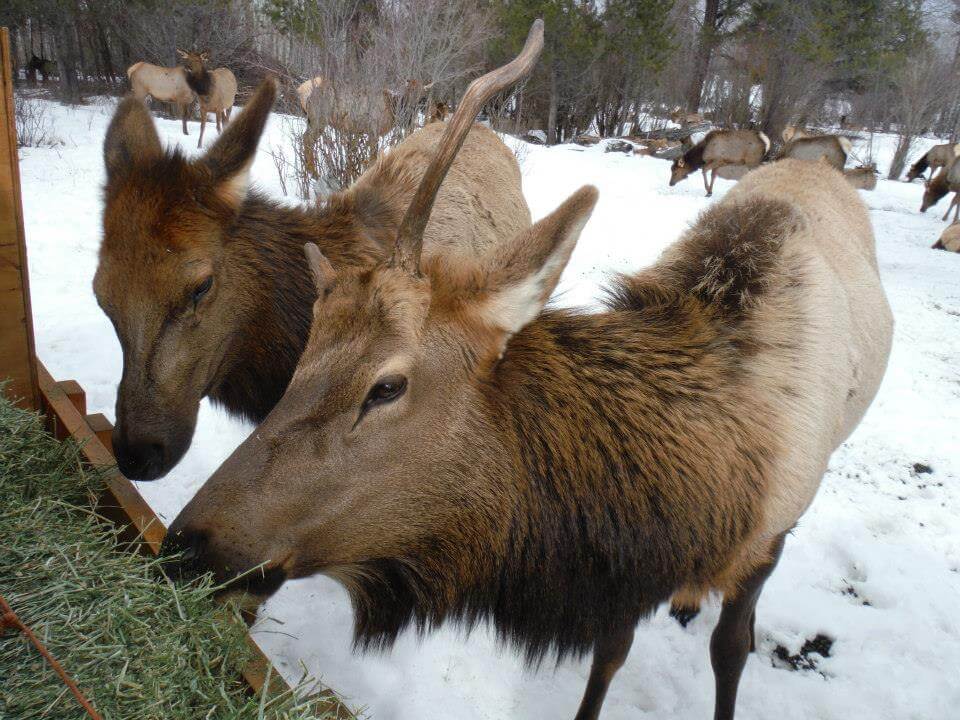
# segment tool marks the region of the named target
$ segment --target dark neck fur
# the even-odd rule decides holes
[[[212,77],[205,66],[201,66],[199,72],[195,72],[189,67],[186,68],[186,80],[188,85],[197,95],[206,96],[210,93],[212,82]]]
[[[490,378],[478,387],[479,409],[457,442],[457,462],[436,469],[446,493],[464,492],[450,504],[461,514],[436,536],[425,538],[403,556],[366,562],[348,585],[354,603],[358,645],[389,645],[410,624],[422,632],[448,620],[470,627],[480,621],[491,621],[501,639],[524,650],[528,663],[537,664],[546,656],[581,656],[609,629],[633,625],[682,587],[704,587],[720,575],[759,523],[766,480],[777,452],[772,411],[762,405],[744,359],[764,345],[753,329],[755,298],[803,279],[798,269],[779,274],[779,240],[796,220],[780,203],[763,201],[753,205],[714,207],[683,241],[683,249],[649,271],[623,280],[611,293],[608,312],[596,314],[549,310],[514,336]],[[730,412],[744,396],[754,397],[751,414]]]
[[[224,241],[245,283],[248,300],[246,306],[236,310],[245,314],[246,321],[234,336],[227,351],[225,366],[210,393],[211,399],[232,413],[259,424],[283,395],[305,345],[311,323],[315,289],[305,261],[303,247],[306,242],[315,242],[335,266],[371,263],[384,256],[392,224],[377,213],[377,208],[364,205],[351,195],[335,197],[323,210],[283,207],[252,192]]]
[[[712,131],[702,140],[694,146],[685,152],[683,156],[685,164],[693,170],[700,169],[704,164],[704,153],[708,142],[715,131]]]

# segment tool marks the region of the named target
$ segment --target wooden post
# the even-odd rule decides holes
[[[0,380],[10,379],[5,392],[20,405],[37,410],[40,404],[34,343],[20,187],[14,108],[11,51],[8,28],[0,28]]]

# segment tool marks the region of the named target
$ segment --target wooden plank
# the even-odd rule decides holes
[[[85,460],[93,467],[106,470],[106,489],[108,497],[102,498],[97,507],[99,512],[113,521],[130,526],[141,547],[155,555],[159,553],[161,543],[167,528],[145,501],[132,482],[116,470],[112,448],[102,440],[108,440],[112,425],[103,414],[82,415],[63,388],[72,389],[70,383],[56,383],[41,361],[37,363],[43,410],[47,417],[51,431],[58,437],[71,437],[79,444]],[[265,683],[269,659],[248,633],[247,639],[253,658],[243,670],[242,675],[253,690],[259,692]],[[317,708],[324,712],[335,711],[338,718],[349,718],[353,717],[332,691],[323,691],[318,699]],[[268,692],[281,692],[291,689],[285,680],[274,670]]]
[[[85,392],[78,382],[74,380],[57,381],[57,384],[81,414],[86,414],[86,397]]]
[[[38,377],[44,401],[44,411],[52,425],[52,429],[56,437],[71,437],[80,445],[83,456],[91,466],[105,471],[105,485],[116,505],[122,509],[137,532],[155,553],[159,552],[160,544],[165,534],[165,527],[131,482],[115,469],[115,459],[62,389],[54,380],[42,363],[38,363]]]
[[[8,28],[0,28],[0,379],[10,379],[5,393],[21,406],[33,409],[39,408],[40,396],[38,391],[33,332],[20,186],[13,93],[11,48]]]
[[[102,413],[97,413],[84,416],[87,422],[93,432],[108,451],[113,455],[112,438],[113,425]]]

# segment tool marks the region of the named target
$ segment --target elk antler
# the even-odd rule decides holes
[[[543,21],[537,18],[532,25],[523,49],[517,57],[509,63],[473,81],[468,88],[456,111],[448,122],[435,153],[407,210],[399,229],[391,264],[418,275],[424,230],[429,219],[437,193],[454,159],[480,110],[493,96],[516,83],[531,72],[543,47]]]

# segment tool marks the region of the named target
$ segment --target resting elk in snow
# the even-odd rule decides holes
[[[123,372],[118,389],[113,443],[120,470],[130,478],[148,480],[162,476],[182,458],[190,443],[203,396],[254,423],[263,420],[283,394],[308,336],[315,290],[303,260],[303,243],[313,241],[339,266],[370,265],[389,254],[399,224],[445,126],[437,123],[415,132],[374,163],[352,187],[309,209],[281,206],[248,187],[248,174],[277,90],[267,81],[203,156],[193,159],[163,148],[144,105],[130,98],[119,104],[103,145],[107,171],[103,238],[94,286],[98,301],[114,324],[123,353]],[[483,252],[499,235],[520,232],[531,224],[521,189],[519,167],[511,151],[489,130],[477,126],[471,130],[439,196],[426,232],[425,254]]]
[[[671,167],[671,177],[669,185],[673,186],[697,170],[701,170],[707,197],[712,196],[712,190],[719,168],[725,166],[744,166],[752,168],[760,164],[770,147],[770,141],[764,133],[752,130],[712,130],[702,140],[675,160]],[[711,177],[708,185],[707,172],[711,170]]]
[[[424,257],[420,247],[434,196],[472,120],[487,99],[527,73],[543,41],[537,25],[518,61],[472,84],[450,123],[396,236],[392,257],[373,268],[342,267],[311,243],[306,252],[318,290],[311,335],[285,396],[262,424],[206,483],[174,522],[164,543],[172,572],[212,571],[219,581],[256,568],[236,585],[263,597],[286,580],[323,572],[343,583],[353,599],[358,646],[387,647],[408,626],[425,632],[449,620],[470,627],[487,620],[533,664],[549,655],[578,657],[593,652],[593,664],[577,719],[597,718],[609,684],[629,653],[636,624],[676,594],[698,599],[714,589],[725,596],[711,644],[718,720],[733,718],[738,682],[753,641],[755,605],[790,531],[813,499],[831,454],[858,424],[879,386],[890,350],[892,319],[878,274],[873,237],[865,206],[838,172],[819,163],[786,161],[755,170],[704,215],[652,268],[615,280],[602,312],[544,308],[597,201],[597,190],[585,186],[533,227],[503,238],[497,252],[481,258]]]
[[[227,68],[222,67],[208,72],[206,65],[210,55],[206,52],[197,53],[177,50],[186,63],[187,83],[196,94],[199,102],[201,128],[197,148],[202,147],[202,141],[208,113],[214,112],[218,134],[229,120],[237,92],[237,82],[233,73]]]
[[[142,103],[148,95],[157,101],[174,103],[178,106],[182,119],[182,130],[184,135],[188,135],[187,122],[196,93],[190,86],[187,69],[183,66],[165,67],[143,62],[138,62],[126,69],[131,86],[132,95]],[[187,54],[181,50],[177,50],[182,58]]]
[[[945,229],[936,243],[931,247],[934,249],[942,249],[947,251],[960,253],[960,225],[956,221]]]
[[[943,197],[953,191],[954,196],[942,219],[947,220],[951,209],[955,209],[954,221],[956,222],[960,213],[960,169],[960,163],[954,162],[949,165],[940,169],[933,179],[926,183],[920,211],[922,213],[939,202]]]
[[[957,156],[960,149],[960,145],[955,145],[951,143],[947,143],[934,146],[929,150],[915,163],[911,167],[907,175],[907,182],[911,182],[918,177],[922,177],[929,167],[931,180],[934,176],[934,170],[938,168],[950,166]]]

